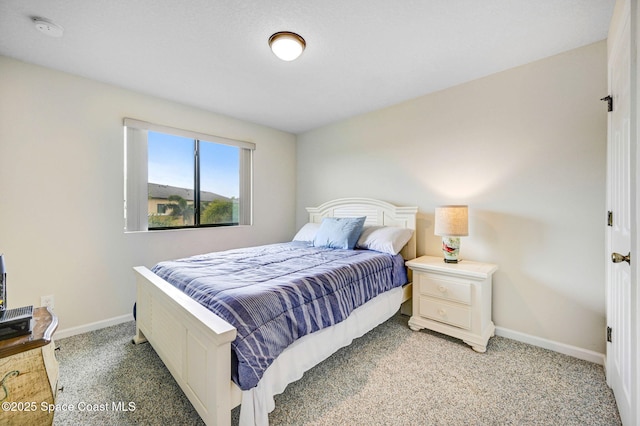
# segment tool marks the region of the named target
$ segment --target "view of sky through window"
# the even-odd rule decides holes
[[[148,131],[148,182],[184,188],[193,189],[194,170],[193,157],[194,143],[193,139],[161,133]],[[200,156],[201,190],[211,192],[228,197],[239,198],[239,159],[240,149],[236,147],[203,141],[200,141]]]

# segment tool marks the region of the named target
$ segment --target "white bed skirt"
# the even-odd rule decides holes
[[[268,368],[256,387],[246,391],[242,391],[242,399],[239,426],[268,426],[268,413],[274,410],[275,406],[274,396],[283,392],[288,384],[300,379],[305,371],[310,369],[324,360],[341,348],[349,345],[354,339],[362,336],[377,326],[390,318],[399,310],[403,297],[403,288],[399,287],[380,295],[354,310],[347,319],[331,327],[323,329],[301,338],[292,344],[276,358],[272,365]]]

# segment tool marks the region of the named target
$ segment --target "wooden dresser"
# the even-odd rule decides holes
[[[57,317],[47,308],[42,307],[34,309],[32,333],[30,334],[0,341],[0,424],[17,425],[52,425],[54,412],[48,408],[55,403],[58,378],[58,363],[55,357],[54,348],[52,337],[58,325]]]

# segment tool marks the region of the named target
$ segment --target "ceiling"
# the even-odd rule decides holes
[[[0,5],[0,54],[14,58],[293,133],[299,133],[362,113],[381,108],[552,55],[605,39],[615,0],[267,0],[1,0]],[[269,51],[268,36],[279,31],[294,31],[305,38],[308,46],[298,61],[282,62]],[[30,19],[35,16],[46,18],[65,28],[62,38],[53,38],[38,32]]]

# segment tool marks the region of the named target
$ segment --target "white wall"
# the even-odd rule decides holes
[[[418,254],[439,255],[440,238],[433,235],[433,208],[439,204],[457,203],[470,205],[470,236],[462,238],[462,258],[495,263],[501,268],[494,277],[493,318],[497,326],[604,354],[605,317],[604,256],[606,130],[607,120],[606,105],[598,99],[607,95],[606,44],[604,41],[380,110],[298,135],[297,227],[306,222],[305,208],[337,197],[356,196],[378,198],[400,205],[417,205],[425,216],[419,221]]]
[[[289,240],[293,234],[295,218],[295,136],[290,134],[118,88],[86,79],[20,62],[0,56],[0,252],[5,254],[8,272],[9,308],[40,303],[40,296],[53,294],[61,331],[129,314],[135,299],[133,265],[151,266],[161,260],[217,250]],[[257,143],[254,159],[254,226],[234,227],[127,234],[123,233],[123,116],[169,126]]]
[[[606,137],[606,107],[599,99],[606,95],[606,42],[595,44],[299,135],[294,135],[24,63],[0,56],[0,251],[7,256],[10,307],[39,303],[42,295],[54,294],[61,331],[128,314],[135,298],[132,266],[209,251],[288,240],[306,220],[305,208],[342,196],[374,197],[402,205],[418,205],[424,214],[419,223],[419,254],[439,255],[439,238],[433,235],[433,207],[447,203],[469,203],[471,235],[462,240],[462,257],[497,263],[501,267],[495,276],[493,318],[497,326],[604,353],[604,209]],[[122,230],[123,167],[122,117],[131,117],[170,126],[255,142],[254,226],[126,234]]]

